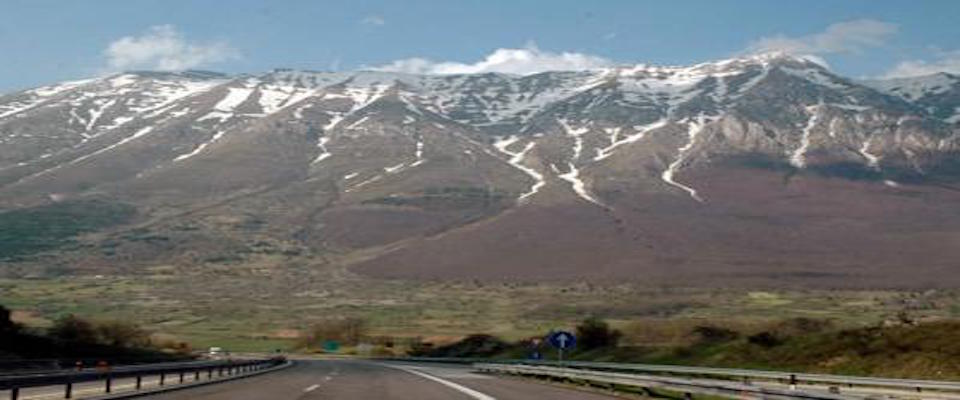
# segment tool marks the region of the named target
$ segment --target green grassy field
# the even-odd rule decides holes
[[[0,212],[0,261],[16,261],[33,254],[54,249],[71,244],[77,235],[98,230],[130,221],[137,211],[132,206],[120,203],[91,200],[79,200],[51,204],[37,207]]]
[[[631,345],[681,343],[692,325],[719,321],[739,329],[795,316],[831,320],[839,326],[866,326],[907,314],[918,321],[957,317],[960,303],[957,292],[833,291],[760,291],[711,289],[653,288],[633,285],[601,286],[587,285],[507,285],[501,284],[381,281],[354,276],[342,270],[300,268],[280,273],[271,270],[163,267],[151,269],[149,274],[125,276],[78,276],[29,279],[0,279],[0,303],[30,316],[30,324],[38,325],[69,313],[94,318],[134,320],[161,336],[189,342],[198,348],[215,345],[241,350],[269,350],[292,347],[300,333],[324,319],[352,317],[366,321],[371,335],[404,338],[422,337],[427,341],[440,343],[475,333],[488,333],[512,340],[538,335],[553,328],[570,327],[589,314],[603,317],[627,334],[623,341]]]
[[[476,332],[491,334],[512,340],[538,335],[555,328],[570,327],[590,314],[602,317],[627,333],[625,343],[671,345],[683,341],[691,326],[716,320],[740,328],[793,317],[829,319],[844,327],[868,326],[906,314],[920,320],[960,317],[960,291],[907,292],[903,291],[797,290],[761,291],[745,289],[654,287],[637,284],[607,285],[586,284],[504,284],[473,282],[421,282],[377,280],[353,274],[347,267],[382,249],[355,251],[313,250],[260,233],[249,232],[245,220],[228,215],[222,218],[152,222],[122,203],[86,199],[0,213],[0,303],[17,310],[27,324],[39,326],[70,312],[88,318],[134,320],[164,338],[186,341],[199,348],[215,345],[240,350],[267,350],[293,346],[301,334],[315,324],[333,318],[355,318],[366,321],[370,335],[422,339],[442,344]],[[489,194],[442,191],[437,194],[476,197]]]

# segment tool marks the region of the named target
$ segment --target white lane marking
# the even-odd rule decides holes
[[[379,364],[379,365],[400,370],[425,378],[444,385],[456,390],[478,400],[496,400],[496,398],[453,382],[445,380],[409,367],[396,365],[384,364]]]
[[[319,388],[321,386],[318,384],[314,384],[304,389],[303,392],[306,393],[311,392]]]

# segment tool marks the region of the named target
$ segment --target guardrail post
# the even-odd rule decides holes
[[[109,375],[107,375],[105,382],[105,393],[111,393],[112,385],[112,377]]]
[[[184,381],[184,372],[180,372],[179,375],[179,383],[183,383]]]
[[[163,386],[165,383],[165,373],[161,373],[160,376],[159,382],[159,386]]]
[[[11,394],[10,399],[13,400],[18,400],[19,396],[19,388],[15,387],[11,389]]]
[[[212,367],[208,369],[208,380],[213,378],[213,369]]]
[[[142,386],[142,376],[138,375],[136,378],[135,388],[136,390],[140,390]]]
[[[200,379],[200,371],[198,370],[195,371],[194,381],[199,381]]]
[[[72,398],[72,382],[67,382],[65,386],[65,394],[63,398],[68,399]]]
[[[916,392],[922,392],[922,388],[918,386],[917,388],[916,386]]]

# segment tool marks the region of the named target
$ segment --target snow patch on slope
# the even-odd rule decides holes
[[[98,121],[105,111],[117,103],[118,99],[114,98],[109,100],[102,100],[94,101],[95,107],[89,108],[89,118],[85,126],[85,131],[90,132]]]
[[[602,205],[599,201],[592,196],[587,190],[584,182],[579,177],[579,171],[573,163],[568,163],[569,172],[558,175],[558,177],[571,183],[573,191],[580,197],[588,201],[597,205]]]
[[[500,152],[509,156],[508,163],[533,178],[535,182],[528,191],[519,196],[518,201],[523,201],[538,192],[545,184],[544,176],[536,170],[523,164],[524,159],[527,153],[535,147],[536,143],[531,141],[520,151],[516,152],[508,150],[509,146],[520,140],[516,135],[505,138],[500,138],[493,146]]]
[[[215,133],[211,138],[211,139],[203,143],[198,146],[192,151],[188,153],[178,156],[172,161],[176,162],[180,162],[201,153],[205,148],[219,140],[223,137],[226,132],[224,129]]]
[[[214,110],[198,119],[197,122],[200,122],[211,119],[217,119],[220,123],[234,116],[234,110],[241,104],[245,102],[254,91],[254,89],[247,87],[236,88],[230,87],[226,95],[214,106]]]
[[[315,164],[320,162],[328,158],[332,155],[327,148],[326,145],[329,141],[329,137],[320,137],[317,143],[317,147],[322,151],[310,164]]]
[[[612,155],[615,149],[620,146],[638,141],[644,138],[647,133],[653,130],[661,128],[667,124],[667,119],[662,119],[646,125],[634,126],[633,129],[637,132],[621,139],[616,135],[612,135],[612,143],[608,146],[601,149],[597,149],[597,154],[593,160],[596,161],[600,161]]]
[[[871,144],[871,138],[867,138],[862,144],[858,152],[866,159],[868,167],[875,170],[879,170],[879,162],[881,158],[879,155],[873,154],[869,152]]]
[[[423,157],[423,150],[424,144],[422,139],[418,139],[415,149],[415,153],[414,155],[416,160],[409,167],[415,167],[420,165],[426,161]]]
[[[956,107],[953,115],[945,119],[946,123],[956,124],[960,123],[960,107]]]
[[[60,84],[42,87],[27,91],[23,94],[30,99],[0,105],[0,119],[27,111],[46,103],[52,97],[66,91],[94,81],[92,80],[82,80],[69,82],[65,82]]]
[[[806,164],[806,154],[811,144],[811,138],[812,130],[816,125],[818,121],[818,115],[819,106],[812,106],[806,108],[808,114],[810,115],[806,125],[803,130],[800,146],[790,154],[790,164],[797,169],[805,168]]]
[[[405,163],[401,163],[394,166],[389,167],[385,167],[384,170],[386,173],[391,174],[398,172],[402,170],[406,164]]]
[[[574,128],[564,119],[557,119],[558,123],[563,127],[567,135],[574,138],[574,144],[572,149],[574,161],[580,158],[583,147],[583,140],[582,136],[589,131],[589,128],[584,127]]]
[[[695,120],[688,121],[688,140],[686,144],[678,149],[678,154],[676,158],[661,175],[662,180],[668,184],[686,191],[694,200],[703,203],[704,200],[695,189],[675,181],[675,175],[683,165],[689,152],[694,146],[699,135],[702,131],[704,127],[709,121],[705,116],[701,115]]]

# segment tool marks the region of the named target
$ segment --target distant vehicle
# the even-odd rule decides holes
[[[219,347],[210,347],[207,354],[210,357],[215,358],[226,355],[227,354],[225,350],[223,348]]]

